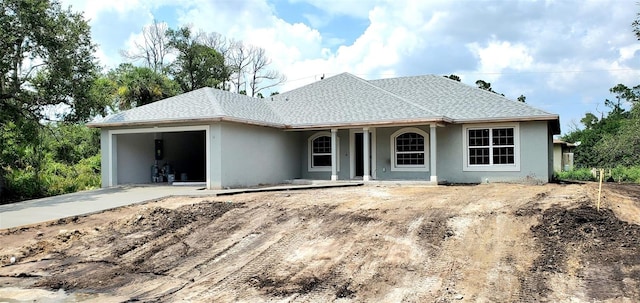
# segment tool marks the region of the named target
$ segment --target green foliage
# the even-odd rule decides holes
[[[6,183],[8,194],[3,194],[3,199],[6,198],[20,200],[28,198],[33,198],[42,196],[42,187],[38,179],[37,172],[33,167],[30,166],[23,169],[16,169],[8,168],[6,172]]]
[[[616,95],[617,102],[605,101],[605,105],[612,110],[600,119],[591,113],[586,113],[585,117],[580,120],[585,129],[578,129],[564,136],[563,140],[569,142],[582,142],[574,151],[574,160],[577,167],[614,167],[618,165],[624,165],[629,166],[640,165],[640,134],[636,131],[640,125],[640,110],[636,106],[638,96],[636,92],[637,88],[629,89],[620,83],[609,90]],[[622,106],[623,102],[631,104],[631,111],[626,111]]]
[[[621,165],[611,169],[611,176],[615,182],[623,182],[640,183],[640,166],[636,166],[626,167]]]
[[[590,169],[586,168],[581,168],[583,169],[576,169],[568,171],[558,172],[557,174],[557,178],[561,180],[565,180],[586,181],[595,181],[595,178],[592,173]]]
[[[443,76],[446,78],[448,78],[455,81],[461,82],[461,78],[458,76],[454,74],[452,74],[448,76]]]
[[[101,185],[100,174],[100,155],[96,155],[81,160],[77,163],[73,164],[67,164],[49,160],[43,173],[42,182],[45,189],[45,195],[49,196],[75,192],[77,191],[97,188]]]
[[[144,105],[166,98],[177,95],[180,91],[179,84],[175,81],[170,79],[165,75],[146,67],[138,67],[127,63],[123,63],[113,70],[109,72],[107,77],[100,80],[105,93],[111,93],[113,107],[122,110]]]
[[[4,174],[4,190],[0,191],[2,200],[20,200],[67,193],[99,187],[101,183],[100,179],[99,130],[90,129],[81,124],[63,123],[44,125],[35,125],[31,132],[26,136],[20,127],[13,122],[5,123],[0,136],[0,140],[8,145],[0,156],[3,164],[0,168]]]
[[[504,94],[494,91],[492,87],[491,88],[491,83],[487,82],[483,80],[478,80],[474,83],[476,84],[478,88],[501,95],[502,96],[504,96]]]
[[[96,46],[91,42],[90,29],[83,16],[68,9],[64,10],[57,1],[39,0],[2,0],[0,4],[0,64],[0,110],[3,120],[28,119],[38,121],[42,116],[42,110],[45,106],[64,104],[69,107],[69,112],[62,118],[72,121],[85,121],[100,111],[100,105],[90,98],[89,90],[98,70],[94,55]]]
[[[95,154],[95,150],[90,152],[79,152],[75,149],[85,146],[83,142],[71,142],[60,145],[62,149],[56,152],[48,145],[55,136],[47,132],[48,127],[40,123],[52,118],[43,114],[51,107],[66,108],[65,112],[58,113],[58,119],[73,122],[84,122],[98,115],[105,115],[105,99],[96,98],[94,84],[99,68],[95,58],[95,45],[91,42],[90,27],[82,15],[63,8],[57,0],[1,0],[0,6],[0,198],[21,199],[27,197],[37,197],[48,194],[46,170],[58,159],[65,158],[67,165],[76,165],[80,155]],[[62,155],[68,151],[71,155]]]
[[[56,125],[52,125],[47,129],[49,133],[46,137],[46,142],[44,142],[54,161],[69,164],[79,163],[84,159],[92,157],[100,153],[100,133],[98,129],[92,129],[80,124],[64,123],[60,123]]]
[[[176,30],[170,29],[166,31],[169,38],[169,46],[177,52],[177,57],[170,67],[170,73],[176,82],[178,82],[182,91],[186,92],[205,87],[220,87],[224,82],[229,80],[229,73],[223,56],[214,48],[201,43],[197,35],[193,35],[190,28],[185,27]]]

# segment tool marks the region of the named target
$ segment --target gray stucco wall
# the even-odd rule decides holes
[[[388,128],[380,128],[376,129],[377,148],[376,179],[381,180],[430,180],[430,174],[429,170],[423,171],[394,171],[391,169],[392,161],[391,147],[393,143],[391,136],[393,133],[406,127],[392,127]],[[430,129],[430,125],[425,125],[421,126],[413,126],[410,128],[418,128],[426,133],[425,140],[425,148],[428,154],[430,141],[429,135]],[[425,160],[429,164],[429,157],[427,156]],[[430,169],[431,165],[428,166]]]
[[[330,180],[331,172],[310,172],[308,168],[309,155],[308,142],[319,131],[289,132],[276,129],[232,123],[216,123],[209,126],[210,179],[212,188],[241,187],[263,184],[274,184],[297,178]],[[520,171],[507,172],[487,171],[463,171],[463,148],[462,125],[449,125],[437,128],[437,180],[458,183],[497,182],[547,182],[553,173],[553,157],[552,136],[549,132],[547,122],[520,122],[519,126],[520,144]],[[108,129],[103,129],[101,133],[102,163],[102,185],[107,187],[111,170],[115,170],[114,184],[141,183],[150,183],[150,167],[153,162],[153,141],[157,135],[152,133],[114,135],[112,143],[115,165],[108,162]],[[372,173],[377,180],[430,180],[430,171],[409,172],[391,170],[391,135],[402,127],[375,128],[375,167]],[[177,159],[198,157],[191,164],[193,169],[206,166],[206,156],[191,155],[189,149],[199,150],[206,149],[203,135],[204,131],[193,133],[175,132],[163,134],[165,141],[174,143],[166,146],[167,159],[175,162],[175,169],[182,166]],[[349,179],[351,174],[350,133],[348,129],[338,130],[339,144],[339,180]],[[429,135],[429,124],[417,127]]]
[[[209,165],[210,173],[210,189],[217,189],[222,188],[222,178],[223,174],[222,167],[222,126],[218,123],[210,125],[210,161]]]
[[[520,171],[505,172],[493,171],[463,171],[463,152],[462,125],[449,125],[437,129],[437,153],[438,157],[437,168],[438,180],[456,183],[476,183],[488,181],[493,182],[548,182],[549,178],[549,134],[547,122],[519,122],[520,144]]]
[[[329,129],[322,131],[307,131],[299,133],[298,143],[301,147],[299,154],[301,160],[300,162],[301,176],[303,179],[322,180],[331,180],[331,171],[309,171],[309,163],[310,159],[309,148],[309,139],[319,133],[330,133]],[[346,180],[350,178],[350,159],[349,154],[350,150],[349,139],[349,130],[339,130],[337,134],[339,142],[339,163],[338,180]]]
[[[554,171],[561,171],[562,167],[562,147],[560,144],[556,144],[553,148],[553,155],[554,167]]]
[[[118,169],[116,174],[117,178],[117,184],[137,184],[150,183],[151,179],[151,166],[154,161],[154,155],[153,151],[154,145],[154,133],[143,133],[141,134],[123,134],[115,135],[117,142],[117,165]]]
[[[220,187],[243,187],[264,184],[277,184],[289,179],[300,178],[300,146],[297,133],[284,131],[270,128],[230,123],[221,123],[220,130],[216,141],[212,142],[212,146],[221,145],[219,161],[221,180]],[[212,154],[212,159],[216,157],[215,150]]]
[[[111,173],[112,167],[111,163],[109,161],[109,156],[108,133],[108,129],[101,129],[101,169],[101,179],[102,187],[105,188],[109,186],[109,174]]]
[[[549,181],[553,180],[554,168],[554,149],[553,138],[553,134],[550,129],[550,123],[547,123],[548,135],[547,134],[548,158],[548,176],[547,180]]]

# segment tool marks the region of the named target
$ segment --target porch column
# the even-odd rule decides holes
[[[430,148],[430,181],[438,183],[437,182],[437,146],[436,124],[431,124],[430,127],[430,144],[429,142]]]
[[[363,160],[364,164],[363,171],[363,181],[370,181],[371,177],[370,172],[370,140],[369,129],[370,128],[367,127],[363,128]]]
[[[338,157],[337,150],[337,146],[338,142],[337,137],[337,132],[338,130],[334,128],[335,129],[331,129],[331,172],[332,170],[331,179],[332,181],[336,181],[338,180],[337,167],[337,161]]]

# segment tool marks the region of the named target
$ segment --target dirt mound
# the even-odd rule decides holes
[[[47,253],[59,260],[55,274],[38,281],[34,286],[55,289],[73,290],[80,289],[101,292],[161,276],[175,264],[191,253],[189,245],[183,241],[186,236],[196,231],[200,225],[210,223],[232,209],[243,206],[239,203],[205,202],[184,206],[174,209],[159,207],[145,208],[133,215],[103,227],[95,227],[91,232],[75,230],[67,231],[63,229],[53,241],[48,240],[39,241],[20,257],[24,259]],[[100,243],[101,247],[93,247],[87,243]],[[90,273],[91,279],[85,278]],[[108,250],[100,249],[109,246]]]
[[[617,299],[622,294],[638,297],[640,282],[640,225],[628,223],[617,218],[613,211],[609,209],[596,210],[593,206],[582,205],[574,208],[555,206],[543,212],[539,225],[530,228],[541,247],[541,254],[535,261],[531,270],[542,281],[548,282],[526,287],[533,294],[545,295],[552,289],[546,278],[548,273],[570,274],[584,277],[585,285],[590,297],[598,300]]]

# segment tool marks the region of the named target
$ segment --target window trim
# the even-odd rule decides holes
[[[429,171],[430,167],[429,163],[430,161],[430,137],[428,133],[421,129],[414,127],[410,127],[406,128],[402,128],[391,134],[390,139],[390,153],[391,157],[390,170],[393,171],[416,171],[425,172]],[[396,138],[401,135],[406,133],[416,133],[423,136],[424,140],[424,156],[425,160],[424,165],[402,165],[398,166],[396,159],[397,159]]]
[[[331,138],[331,132],[318,132],[309,137],[308,142],[308,172],[332,172],[332,166],[323,166],[313,167],[313,141],[318,138],[326,136]],[[340,139],[337,135],[336,141],[337,147],[336,151],[337,163],[337,171],[340,172]]]
[[[463,147],[463,171],[520,171],[520,165],[521,161],[520,156],[520,151],[521,147],[520,140],[519,123],[515,123],[477,124],[471,124],[463,125],[462,129]],[[514,128],[514,164],[493,164],[493,143],[491,139],[493,135],[492,130],[498,128]],[[489,156],[490,164],[483,165],[481,164],[475,164],[473,165],[469,164],[469,151],[470,149],[468,141],[468,136],[469,130],[473,130],[475,129],[489,129],[489,133],[490,137],[489,142]]]

